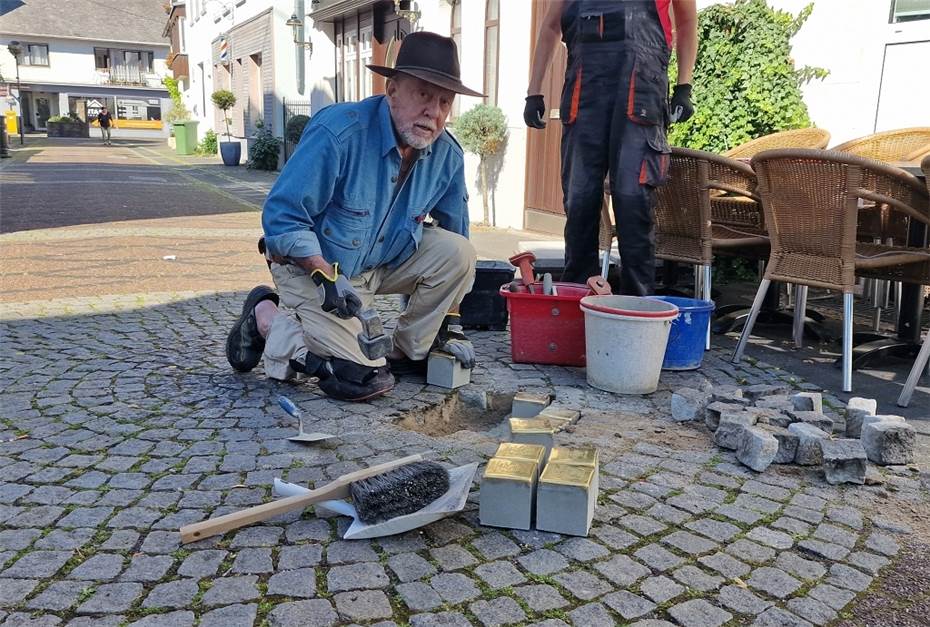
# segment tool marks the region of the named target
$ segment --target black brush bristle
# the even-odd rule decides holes
[[[439,463],[428,461],[421,461],[403,465],[390,471],[352,483],[350,487],[350,493],[360,520],[366,524],[373,524],[418,511],[433,502],[448,491],[450,484],[448,472]]]

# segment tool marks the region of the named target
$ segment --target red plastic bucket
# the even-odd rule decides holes
[[[512,362],[571,366],[585,366],[585,332],[584,317],[580,308],[581,299],[594,293],[586,285],[571,283],[554,283],[558,296],[544,295],[542,283],[538,282],[532,285],[536,293],[532,293],[522,284],[517,292],[509,292],[510,284],[501,286],[500,293],[507,301],[510,315]]]

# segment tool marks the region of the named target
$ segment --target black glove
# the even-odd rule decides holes
[[[339,272],[338,262],[333,267],[333,276],[327,276],[322,270],[316,269],[311,274],[311,278],[317,286],[323,311],[332,313],[345,320],[353,317],[364,307],[361,299],[347,278]]]
[[[457,314],[448,314],[444,319],[436,338],[434,346],[454,356],[464,368],[470,369],[474,367],[476,362],[476,353],[473,345],[464,334],[461,324],[461,317]]]
[[[683,122],[687,120],[693,115],[694,111],[691,101],[692,84],[678,84],[674,87],[670,105],[670,120],[672,123]]]
[[[524,120],[527,126],[532,128],[543,129],[546,125],[545,117],[546,109],[543,95],[534,95],[526,97],[524,113]]]

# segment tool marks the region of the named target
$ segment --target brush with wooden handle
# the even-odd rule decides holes
[[[422,456],[417,454],[344,475],[330,483],[306,493],[274,501],[208,520],[184,526],[180,529],[181,541],[186,544],[271,518],[294,510],[303,509],[312,504],[324,501],[351,497],[361,520],[367,524],[418,511],[443,495],[449,488],[448,472],[436,462],[422,461]]]

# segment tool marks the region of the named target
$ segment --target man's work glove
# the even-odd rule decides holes
[[[546,110],[543,95],[526,96],[526,103],[524,111],[524,120],[527,126],[532,128],[543,129],[546,125]]]
[[[464,368],[472,369],[476,362],[476,353],[473,345],[464,334],[459,315],[449,313],[444,319],[436,338],[435,346],[454,356]]]
[[[692,85],[688,84],[678,84],[674,87],[670,105],[670,119],[672,123],[683,122],[689,119],[694,114],[694,110],[691,100]]]
[[[332,313],[345,320],[353,317],[364,307],[361,299],[347,278],[339,272],[338,263],[334,263],[332,276],[328,276],[320,269],[314,270],[311,274],[311,278],[317,286],[323,311]]]

